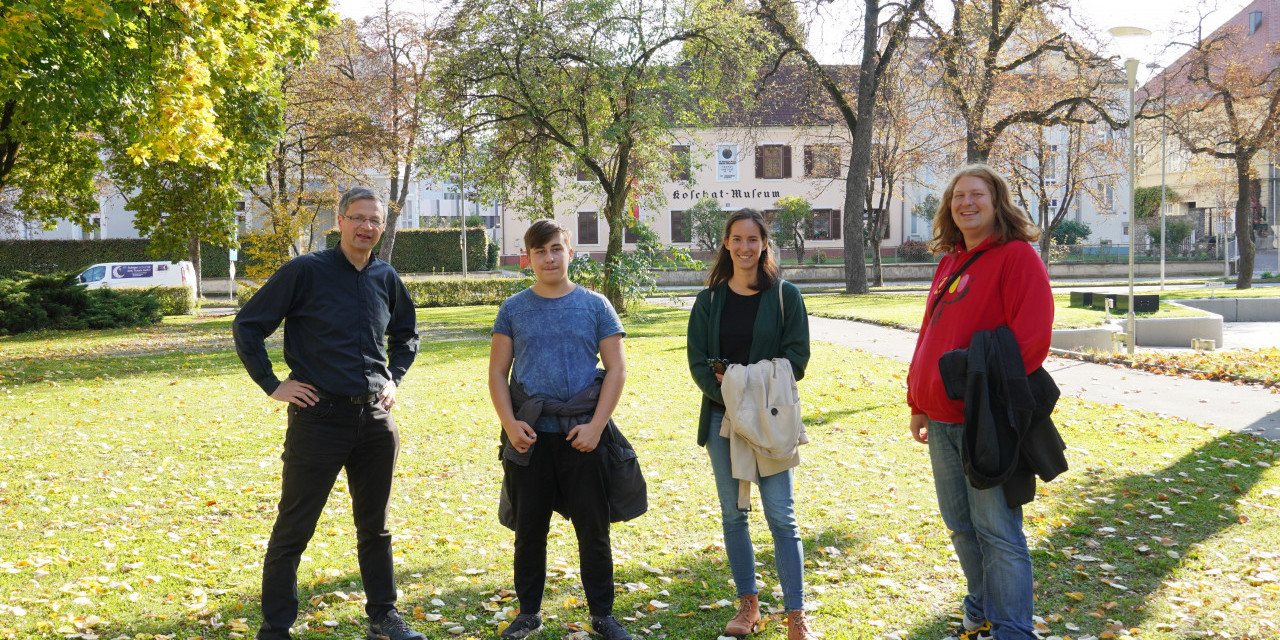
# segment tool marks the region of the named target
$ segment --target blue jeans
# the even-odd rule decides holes
[[[987,620],[992,624],[992,632],[996,640],[1035,640],[1033,629],[1033,578],[1031,561],[1023,529],[1022,509],[1008,507],[1001,487],[978,491],[970,485],[964,473],[961,457],[963,425],[930,420],[928,432],[928,446],[941,515],[948,529],[967,582],[967,592],[963,605],[965,615],[976,621]]]
[[[732,477],[728,439],[719,435],[724,413],[716,411],[711,414],[709,438],[706,445],[715,478],[722,515],[722,522],[726,551],[738,596],[757,593],[754,551],[748,526],[748,514],[737,509],[739,481]],[[803,610],[803,550],[794,509],[792,470],[760,478],[758,488],[765,517],[773,536],[776,568],[786,610]]]

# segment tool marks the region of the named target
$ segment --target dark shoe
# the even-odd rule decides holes
[[[613,615],[603,617],[591,616],[591,625],[596,634],[607,640],[634,640],[632,636],[624,629],[620,623]]]
[[[385,613],[376,621],[370,620],[368,626],[366,640],[425,640],[425,635],[410,628],[397,610],[391,609]]]
[[[514,640],[525,638],[542,630],[542,621],[538,614],[528,614],[520,613],[502,632],[500,637],[505,640],[509,639]]]

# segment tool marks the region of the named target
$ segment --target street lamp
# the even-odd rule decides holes
[[[1160,291],[1163,292],[1165,288],[1167,235],[1166,216],[1166,149],[1167,99],[1167,76],[1162,76],[1161,115],[1161,175],[1159,220],[1160,218]],[[1146,66],[1153,71],[1160,68],[1158,63],[1152,62]]]
[[[1134,310],[1134,264],[1136,225],[1134,186],[1136,167],[1136,160],[1134,143],[1136,115],[1134,105],[1137,70],[1145,39],[1151,35],[1150,30],[1131,26],[1118,26],[1109,30],[1121,52],[1126,70],[1129,103],[1128,174],[1129,230],[1128,239],[1128,298],[1127,327],[1128,339],[1126,340],[1127,352],[1130,356],[1134,355],[1136,339],[1136,320]]]

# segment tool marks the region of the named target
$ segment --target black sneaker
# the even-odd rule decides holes
[[[607,640],[634,640],[632,635],[627,632],[613,615],[603,617],[591,616],[591,625],[596,634]]]
[[[425,640],[425,635],[410,628],[397,610],[391,609],[385,613],[376,621],[370,620],[368,626],[366,640]]]
[[[542,622],[539,614],[525,614],[521,613],[503,630],[500,637],[503,639],[509,639],[516,640],[528,637],[542,630]]]

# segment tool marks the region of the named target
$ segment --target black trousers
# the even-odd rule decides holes
[[[598,448],[587,454],[572,448],[562,434],[540,433],[528,467],[504,461],[505,470],[512,480],[510,484],[516,519],[514,559],[514,582],[522,613],[540,612],[546,580],[547,536],[554,508],[558,505],[564,506],[573,524],[578,542],[581,576],[590,614],[597,616],[611,615],[614,602],[614,586],[604,459],[608,435],[606,431]]]
[[[367,601],[366,613],[374,619],[395,606],[396,594],[390,533],[386,526],[393,473],[399,446],[399,434],[390,412],[371,404],[358,405],[336,401],[322,400],[308,409],[290,405],[283,457],[282,491],[277,515],[264,560],[262,583],[262,625],[257,636],[262,640],[285,639],[298,614],[297,569],[302,555],[314,533],[318,521],[340,469],[346,470],[357,537],[358,562]]]

